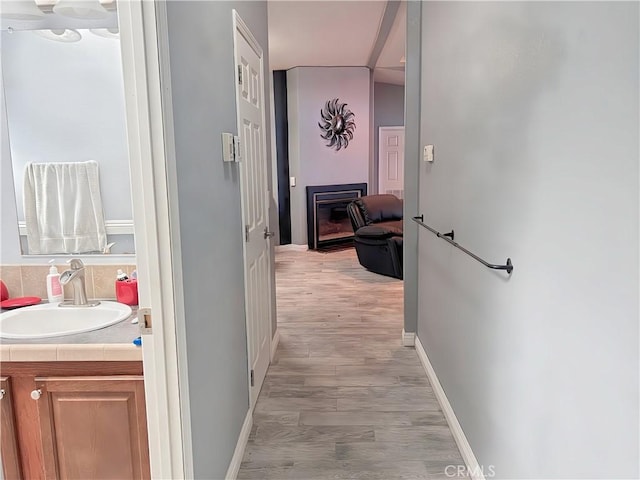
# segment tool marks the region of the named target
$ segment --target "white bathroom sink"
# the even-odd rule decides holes
[[[61,307],[56,304],[41,304],[17,309],[0,314],[0,338],[13,339],[32,339],[54,337],[94,331],[117,323],[128,317],[131,313],[131,308],[126,305],[109,301],[102,301],[99,305],[92,307]]]

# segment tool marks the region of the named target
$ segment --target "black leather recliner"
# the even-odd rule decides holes
[[[401,279],[403,278],[403,204],[402,200],[393,195],[387,194],[364,196],[349,204],[347,208],[354,232],[354,242],[358,258],[361,265],[373,272]]]

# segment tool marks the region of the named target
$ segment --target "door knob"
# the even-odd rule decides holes
[[[0,389],[0,399],[3,399],[5,395],[5,391],[4,389]]]
[[[31,395],[30,395],[33,400],[37,400],[41,397],[42,393],[41,389],[36,389],[31,392]]]
[[[265,227],[264,232],[264,237],[265,239],[270,238],[275,236],[275,233],[268,230],[268,227]]]

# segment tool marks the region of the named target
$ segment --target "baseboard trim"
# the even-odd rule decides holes
[[[276,329],[276,331],[271,341],[271,345],[270,360],[272,364],[273,362],[277,348],[279,344],[280,337],[280,333],[278,329]]]
[[[252,417],[252,409],[249,409],[246,416],[241,430],[239,436],[236,447],[225,477],[226,480],[234,480],[237,478],[248,440],[251,431],[253,422]]]
[[[417,335],[415,338],[415,349],[434,391],[436,397],[444,414],[456,443],[467,468],[468,473],[473,480],[485,480],[485,477],[460,424],[451,405],[448,400],[444,391],[424,349]]]
[[[410,347],[415,346],[415,339],[416,337],[415,332],[406,332],[403,328],[402,333],[402,342],[403,346]]]
[[[276,252],[281,251],[305,251],[309,250],[308,246],[306,245],[292,244],[287,244],[285,245],[278,245],[274,247],[274,248]]]

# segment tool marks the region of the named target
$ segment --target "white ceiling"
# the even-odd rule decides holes
[[[382,51],[378,59],[374,73],[374,80],[380,82],[404,85],[405,76],[404,65],[401,61],[405,56],[406,20],[406,3],[402,2],[398,10],[397,14]]]
[[[284,70],[298,66],[367,66],[376,42],[387,1],[349,0],[330,1],[302,0],[291,1],[269,0],[268,6],[269,24],[269,45],[270,65],[272,70]],[[402,2],[378,60],[374,72],[374,78],[378,81],[397,84],[404,84],[404,65],[400,60],[404,56],[405,46],[406,4]]]

